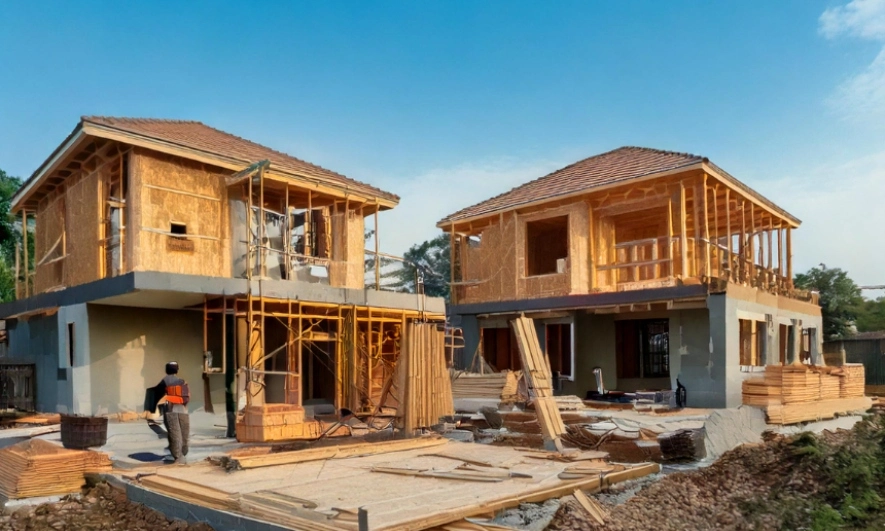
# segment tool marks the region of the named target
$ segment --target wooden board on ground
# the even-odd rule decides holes
[[[430,448],[445,445],[448,441],[435,435],[421,438],[388,441],[373,443],[361,443],[349,445],[340,445],[292,451],[256,455],[254,454],[233,452],[227,458],[222,460],[228,469],[245,469],[313,461],[389,453],[415,449]]]
[[[534,405],[545,442],[550,449],[563,450],[561,439],[566,430],[552,391],[552,376],[548,358],[541,349],[537,336],[533,320],[521,315],[520,317],[511,321],[520,354],[525,377],[530,393],[534,395]]]
[[[294,529],[357,531],[356,516],[361,508],[368,516],[368,528],[374,531],[395,530],[419,531],[479,517],[526,502],[537,502],[572,494],[577,488],[589,493],[598,491],[604,485],[657,472],[661,469],[656,463],[591,474],[572,480],[562,480],[557,476],[569,467],[586,461],[564,462],[551,459],[531,459],[529,455],[544,452],[526,452],[513,448],[448,441],[443,446],[341,459],[323,460],[229,472],[220,467],[200,464],[186,467],[167,467],[157,470],[160,475],[209,486],[239,500],[241,507],[235,510],[259,519]],[[414,471],[432,471],[440,475],[381,473],[372,471],[383,467]],[[479,481],[455,476],[470,473],[494,477],[496,481]],[[493,464],[491,468],[467,462]],[[464,461],[456,459],[463,452]]]

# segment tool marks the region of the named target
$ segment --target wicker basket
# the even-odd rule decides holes
[[[61,415],[61,438],[63,446],[70,449],[86,449],[92,447],[97,447],[105,445],[107,441],[107,435],[108,417],[97,417],[66,415]]]

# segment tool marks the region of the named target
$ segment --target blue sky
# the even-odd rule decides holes
[[[401,207],[382,216],[382,247],[395,254],[437,233],[433,223],[444,215],[585,157],[626,144],[701,153],[806,221],[797,234],[795,254],[798,269],[821,263],[845,268],[861,283],[885,283],[885,250],[875,232],[885,221],[885,0],[747,2],[736,2],[247,2],[0,2],[0,169],[26,178],[85,114],[195,119],[401,194]]]

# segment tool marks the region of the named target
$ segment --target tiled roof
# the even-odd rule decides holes
[[[328,184],[371,196],[396,201],[400,198],[393,194],[281,152],[208,126],[198,121],[90,116],[83,116],[82,122],[111,128],[229,159],[234,159],[242,162],[244,166],[263,160],[270,160],[271,168],[308,177],[313,177]]]
[[[531,181],[502,194],[449,215],[437,224],[442,227],[447,223],[508,210],[533,202],[550,199],[577,192],[590,191],[597,187],[631,180],[650,175],[684,168],[704,162],[709,163],[707,158],[696,155],[639,147],[622,147],[617,149],[582,160],[535,180]],[[713,168],[734,180],[736,185],[756,196],[762,202],[789,217],[794,218],[748,187],[711,164]]]

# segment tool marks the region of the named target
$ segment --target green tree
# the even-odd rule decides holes
[[[846,337],[852,334],[853,326],[862,312],[864,301],[862,297],[860,288],[848,276],[846,272],[838,268],[827,268],[823,263],[819,267],[811,268],[807,273],[797,274],[794,280],[796,287],[807,290],[817,291],[820,295],[819,303],[822,309],[824,335],[826,339],[836,339]]]
[[[15,220],[10,212],[12,198],[23,182],[17,177],[10,176],[0,168],[0,253],[9,265],[14,262],[15,252],[15,245],[21,239],[16,228]]]
[[[419,277],[424,283],[424,293],[430,296],[443,297],[448,301],[450,293],[449,287],[450,265],[450,248],[449,237],[444,234],[419,244],[413,245],[403,256],[406,262],[400,268],[390,272],[387,276],[395,280],[390,286],[405,291],[414,292],[416,285],[416,281]]]
[[[864,332],[881,331],[885,330],[885,297],[880,297],[875,300],[865,300],[861,309],[858,313],[856,321],[856,327],[859,332]]]

